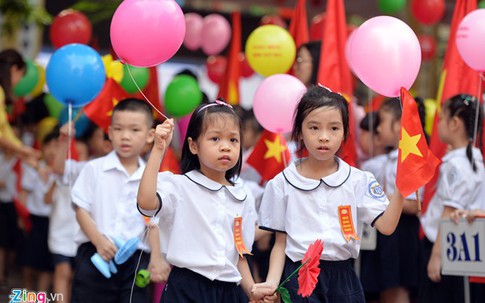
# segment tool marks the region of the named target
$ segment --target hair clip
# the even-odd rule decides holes
[[[461,97],[462,98],[465,105],[468,106],[470,105],[470,102],[476,102],[478,100],[475,96],[462,94]]]
[[[209,107],[215,106],[217,105],[226,106],[230,108],[231,109],[233,109],[232,105],[229,104],[223,101],[217,99],[201,107],[197,113],[199,113],[205,109]]]
[[[320,83],[318,83],[318,86],[323,88],[330,92],[338,94],[341,96],[344,96],[339,92],[333,92],[332,90],[325,86]]]

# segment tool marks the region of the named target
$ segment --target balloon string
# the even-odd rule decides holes
[[[478,129],[478,124],[479,110],[481,106],[482,92],[482,81],[485,80],[485,73],[481,72],[480,74],[479,72],[478,94],[478,103],[476,107],[475,119],[474,124],[473,141],[473,146],[476,146],[477,135]]]
[[[140,88],[134,78],[131,72],[129,64],[126,64],[127,69],[130,76],[133,82],[138,90],[145,99],[152,107],[156,112],[166,119],[170,119],[165,115],[153,105],[153,104],[147,97]]]

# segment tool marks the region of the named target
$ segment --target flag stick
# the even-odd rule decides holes
[[[415,193],[418,206],[418,212],[421,212],[421,203],[418,191],[418,189]]]

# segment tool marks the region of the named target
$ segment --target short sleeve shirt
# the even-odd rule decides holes
[[[199,171],[195,170],[182,175],[163,172],[158,175],[157,191],[161,200],[161,209],[159,213],[162,251],[165,255],[168,262],[178,267],[187,268],[210,279],[236,283],[241,280],[241,276],[237,269],[237,265],[239,256],[234,243],[234,223],[236,217],[242,216],[242,237],[246,248],[250,251],[254,240],[255,225],[257,218],[254,207],[254,199],[249,191],[245,187],[240,179],[235,182],[234,186],[225,186],[208,178]]]
[[[371,173],[362,171],[350,166],[342,160],[337,158],[339,169],[334,173],[319,180],[306,178],[299,174],[297,167],[301,161],[294,162],[267,184],[263,197],[259,214],[259,223],[262,228],[287,233],[286,254],[292,261],[301,261],[308,247],[316,240],[321,239],[324,243],[324,248],[321,258],[323,260],[344,260],[357,257],[360,247],[360,240],[351,239],[347,241],[343,235],[339,217],[339,206],[345,206],[350,207],[354,229],[360,239],[363,223],[372,224],[384,211],[389,203],[387,198],[379,184]]]
[[[471,164],[466,155],[466,148],[461,148],[450,151],[443,157],[437,185],[436,192],[429,204],[427,211],[421,218],[422,226],[426,236],[431,242],[435,242],[437,237],[441,217],[445,205],[452,208],[469,210],[474,209],[485,209],[485,197],[483,196],[485,185],[485,177],[483,159],[479,149],[473,147],[473,158],[477,168],[476,172],[473,171]]]

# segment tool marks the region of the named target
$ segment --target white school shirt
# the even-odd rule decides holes
[[[361,170],[370,172],[375,176],[376,180],[382,184],[384,184],[385,178],[386,166],[386,162],[388,158],[387,154],[381,154],[370,158],[364,162],[363,162],[361,166]]]
[[[251,250],[255,233],[256,215],[254,203],[254,199],[240,179],[236,180],[234,186],[225,186],[210,179],[197,170],[193,170],[183,175],[164,172],[158,174],[157,191],[161,202],[158,214],[160,218],[160,230],[162,251],[166,256],[167,262],[175,266],[189,269],[211,280],[239,283],[242,279],[237,267],[239,256],[235,247],[233,229],[235,216],[242,216],[242,230],[244,243],[247,249]],[[147,210],[140,210],[143,214],[149,214]]]
[[[45,203],[45,195],[49,189],[53,182],[55,182],[55,177],[52,173],[49,177],[47,181],[44,181],[36,170],[30,166],[22,163],[22,169],[21,188],[29,192],[27,196],[26,206],[30,213],[30,214],[43,217],[49,217],[52,209],[51,205]],[[44,165],[46,164],[40,161],[40,165]]]
[[[49,226],[48,241],[49,249],[52,253],[59,254],[70,257],[74,257],[76,255],[77,245],[74,239],[80,228],[75,215],[75,211],[72,206],[70,194],[69,183],[73,184],[82,169],[87,162],[85,161],[65,160],[65,170],[63,175],[58,177],[55,190],[53,196],[52,211],[50,217]]]
[[[13,168],[15,164],[18,159],[15,157],[11,157],[10,159],[6,159],[4,154],[0,152],[0,179],[5,183],[4,187],[0,189],[0,203],[11,203],[17,195],[16,183],[17,181],[17,175],[13,172]]]
[[[396,184],[398,153],[398,149],[396,149],[387,154],[387,160],[385,164],[385,170],[384,177],[385,181],[381,181],[384,185],[384,190],[387,195],[392,195],[396,189]],[[424,191],[424,187],[418,188],[418,195],[422,201]],[[415,193],[411,193],[408,197],[405,197],[406,200],[417,200]]]
[[[259,214],[259,223],[262,228],[287,233],[286,250],[286,255],[294,262],[302,260],[310,244],[321,238],[324,243],[324,249],[320,259],[332,261],[357,258],[360,247],[360,240],[351,239],[348,243],[342,233],[337,207],[350,205],[351,209],[353,225],[358,236],[361,237],[363,223],[372,224],[385,210],[389,202],[382,189],[372,174],[350,166],[341,159],[336,157],[338,164],[338,171],[320,180],[309,179],[299,174],[296,167],[301,161],[297,160],[267,183],[263,197]]]
[[[89,161],[82,170],[73,186],[71,194],[72,202],[77,206],[82,208],[88,212],[96,224],[97,230],[101,233],[112,239],[118,239],[122,241],[126,241],[132,238],[137,237],[141,240],[146,226],[143,218],[137,210],[136,203],[137,192],[139,184],[145,165],[142,159],[138,158],[139,167],[131,176],[127,173],[114,150],[108,155]],[[88,237],[80,229],[75,238],[77,244],[81,244],[89,241]],[[140,240],[139,249],[148,250],[148,246]]]
[[[442,158],[436,192],[430,202],[426,213],[420,218],[423,229],[426,236],[430,241],[434,243],[437,237],[441,217],[445,206],[461,209],[469,210],[474,209],[485,209],[485,197],[483,194],[485,193],[485,176],[483,159],[479,149],[473,147],[473,158],[478,170],[474,172],[470,163],[466,155],[466,147],[450,151]]]

